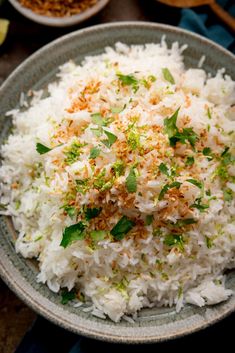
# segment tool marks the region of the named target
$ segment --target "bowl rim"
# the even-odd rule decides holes
[[[75,25],[84,21],[95,15],[103,9],[110,1],[111,0],[99,0],[97,3],[78,14],[67,17],[51,17],[43,15],[38,14],[29,9],[25,7],[17,0],[8,0],[11,4],[20,14],[33,21],[43,25],[55,27],[66,27]]]
[[[56,305],[40,294],[43,299],[47,300],[50,304],[44,305],[38,298],[34,298],[31,293],[23,288],[22,281],[27,288],[31,287],[30,283],[25,280],[18,269],[9,260],[0,246],[0,274],[2,278],[15,294],[27,304],[31,308],[38,313],[55,324],[71,331],[91,338],[109,342],[133,344],[142,343],[153,343],[178,338],[205,328],[219,321],[230,314],[235,311],[235,300],[234,295],[227,303],[223,309],[222,313],[212,308],[213,313],[212,317],[206,319],[202,317],[193,325],[189,325],[185,328],[176,332],[162,334],[157,336],[156,334],[146,337],[145,335],[131,336],[131,335],[123,337],[119,334],[118,329],[116,334],[104,332],[102,332],[102,327],[95,329],[85,326],[83,321],[80,325],[73,324],[68,320],[62,317],[52,309]],[[137,28],[142,28],[160,30],[165,30],[166,32],[175,32],[179,34],[185,34],[213,47],[218,51],[228,56],[235,62],[235,56],[231,53],[219,45],[197,34],[192,33],[186,30],[168,25],[149,22],[133,21],[126,21],[122,22],[116,22],[105,24],[101,24],[78,30],[65,35],[49,43],[38,50],[30,56],[17,67],[2,84],[0,88],[0,96],[4,91],[5,87],[14,82],[14,77],[24,71],[32,60],[36,59],[53,46],[68,39],[72,39],[78,35],[83,34],[96,32],[100,30],[107,30],[111,28],[117,29],[126,27]],[[49,307],[51,303],[52,308]]]

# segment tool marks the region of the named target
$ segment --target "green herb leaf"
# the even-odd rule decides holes
[[[210,147],[205,147],[202,152],[204,156],[207,156],[208,158],[208,160],[212,160],[213,159],[213,155],[212,151]]]
[[[104,240],[107,234],[107,231],[101,230],[93,230],[95,231],[91,231],[90,235],[93,241],[99,241]]]
[[[85,217],[87,221],[88,221],[96,217],[101,213],[102,209],[102,207],[98,208],[86,208],[85,213]]]
[[[85,238],[85,234],[84,231],[86,227],[83,221],[78,222],[78,223],[65,228],[63,234],[62,239],[60,245],[61,246],[65,248],[71,244],[73,242],[78,240],[82,240]]]
[[[101,150],[97,147],[93,147],[90,151],[90,154],[89,159],[93,159],[97,158],[100,154]]]
[[[105,146],[109,148],[116,142],[117,138],[117,136],[108,131],[104,130],[104,132],[108,138],[107,140],[103,140],[101,141]]]
[[[52,149],[40,143],[37,143],[36,146],[36,151],[40,154],[44,154],[52,150]]]
[[[201,198],[198,198],[194,201],[196,202],[189,207],[194,208],[195,208],[199,210],[200,212],[204,212],[205,210],[209,208],[209,205],[205,204],[202,204],[201,201],[202,201]]]
[[[119,177],[124,174],[125,169],[125,165],[123,161],[119,160],[115,162],[112,166],[112,170],[114,171],[115,175],[115,177]]]
[[[203,188],[203,183],[195,179],[187,179],[186,181],[196,186],[201,189]]]
[[[168,246],[171,247],[177,246],[181,251],[182,250],[184,249],[184,242],[185,242],[183,237],[182,234],[167,234],[165,238],[163,243]]]
[[[77,192],[81,192],[79,193],[84,194],[89,190],[89,184],[88,186],[89,179],[77,179],[76,181],[75,179],[76,187]]]
[[[62,208],[64,208],[64,211],[68,214],[70,218],[73,218],[75,216],[76,212],[76,208],[73,206],[69,205],[66,205]]]
[[[181,219],[177,220],[177,222],[171,225],[174,227],[178,227],[180,228],[186,226],[184,225],[189,225],[197,223],[197,222],[198,221],[193,218],[188,218],[184,219]]]
[[[82,146],[83,148],[86,144],[85,143],[81,143],[77,141],[74,141],[68,149],[67,147],[64,153],[66,157],[65,160],[65,164],[66,162],[69,166],[70,165],[74,163],[78,160],[78,158],[82,152]]]
[[[207,111],[207,115],[209,119],[212,119],[212,117],[210,109],[208,107]]]
[[[145,224],[148,226],[152,224],[154,217],[153,215],[147,215],[145,220]]]
[[[198,140],[198,136],[197,135],[193,130],[192,128],[184,128],[182,132],[180,132],[178,131],[174,136],[170,137],[170,144],[172,147],[176,145],[177,142],[180,142],[185,145],[187,140],[193,148],[194,147],[197,140]]]
[[[117,76],[124,86],[125,85],[137,85],[138,83],[138,79],[135,78],[132,74],[126,75],[121,74],[117,74]]]
[[[195,160],[193,156],[188,156],[186,160],[186,164],[185,162],[186,166],[192,166],[194,164]]]
[[[210,238],[206,236],[205,236],[207,248],[210,249],[213,245],[213,240]]]
[[[103,131],[103,129],[101,128],[92,128],[89,130],[91,130],[93,134],[97,137],[100,137],[102,135]]]
[[[61,304],[65,305],[70,301],[74,300],[76,297],[76,293],[74,289],[70,291],[66,290],[63,290],[61,294]]]
[[[112,229],[110,233],[111,233],[116,240],[122,240],[129,231],[135,226],[135,222],[134,222],[126,217],[127,216],[123,216]]]
[[[140,135],[137,131],[133,130],[131,130],[128,134],[127,138],[127,142],[131,149],[131,150],[135,150],[141,147],[140,140]]]
[[[159,194],[158,200],[162,200],[167,192],[169,191],[167,190],[171,190],[170,189],[175,187],[175,188],[179,189],[182,183],[177,181],[174,182],[170,184],[166,184],[162,189]]]
[[[112,107],[111,110],[112,113],[115,114],[121,113],[126,107],[126,103],[123,107]]]
[[[174,78],[168,68],[163,68],[162,71],[164,79],[172,84],[175,84],[175,82]]]
[[[93,113],[95,114],[91,114],[92,122],[95,124],[102,126],[104,125],[104,122],[102,117],[100,113]]]
[[[168,176],[170,176],[170,172],[167,166],[165,165],[167,164],[161,163],[159,166],[159,168],[160,172]]]
[[[168,135],[169,139],[173,137],[178,131],[178,129],[176,125],[178,115],[180,108],[178,108],[171,117],[167,118],[164,119],[165,134],[166,133]]]
[[[129,193],[133,193],[137,191],[137,181],[136,174],[134,168],[131,168],[131,169],[128,176],[127,175],[126,182],[126,187]]]
[[[231,202],[233,199],[233,194],[232,190],[228,188],[229,189],[226,189],[223,191],[224,199],[226,202]]]

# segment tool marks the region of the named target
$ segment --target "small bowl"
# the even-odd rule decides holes
[[[9,0],[9,1],[16,10],[24,16],[33,21],[43,25],[55,27],[66,27],[74,25],[82,22],[97,14],[99,12],[107,5],[110,0],[99,0],[96,4],[89,8],[76,15],[74,15],[67,17],[51,17],[43,15],[40,15],[25,7],[17,0]]]

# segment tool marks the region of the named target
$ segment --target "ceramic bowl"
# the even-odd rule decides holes
[[[198,308],[187,304],[180,313],[176,313],[174,308],[154,308],[141,310],[135,323],[130,323],[123,321],[116,323],[106,320],[95,318],[91,314],[84,312],[82,308],[75,308],[70,305],[63,306],[60,302],[60,295],[53,293],[44,285],[36,282],[37,267],[33,261],[26,260],[16,253],[14,249],[14,239],[16,235],[10,218],[0,217],[0,274],[9,287],[27,304],[37,312],[57,324],[76,333],[102,340],[115,342],[136,343],[156,342],[177,337],[194,332],[214,323],[235,310],[235,295],[227,301],[214,306]],[[5,116],[5,112],[14,108],[18,105],[21,91],[26,92],[30,89],[36,89],[45,88],[49,82],[53,81],[58,70],[58,66],[71,59],[78,63],[86,56],[101,53],[106,46],[113,46],[115,42],[120,41],[130,44],[140,44],[152,42],[158,43],[165,34],[168,45],[177,40],[180,45],[188,43],[188,48],[184,51],[186,67],[196,67],[202,55],[206,56],[203,68],[214,75],[219,68],[224,67],[229,75],[235,80],[235,59],[232,54],[212,42],[190,32],[169,26],[143,22],[122,22],[95,26],[75,32],[58,39],[39,50],[18,67],[5,82],[0,89],[0,142],[4,141],[9,133],[11,126],[11,119]],[[227,277],[227,287],[235,290],[235,272],[231,272]]]
[[[19,1],[17,0],[9,0],[13,7],[20,13],[24,16],[31,20],[40,24],[49,26],[58,27],[66,27],[70,26],[75,25],[84,21],[95,15],[100,11],[107,5],[110,0],[98,0],[98,1],[95,5],[76,15],[75,15],[68,17],[50,17],[42,15],[40,15],[25,7],[21,5]]]

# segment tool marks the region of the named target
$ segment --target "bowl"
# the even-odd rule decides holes
[[[136,321],[132,324],[123,320],[119,323],[115,323],[108,319],[104,320],[95,317],[79,308],[75,308],[71,305],[63,306],[60,302],[60,296],[50,291],[47,286],[36,282],[37,267],[33,261],[27,260],[14,252],[14,241],[16,234],[10,218],[1,216],[0,221],[0,273],[3,279],[9,286],[24,302],[41,315],[61,326],[76,333],[106,341],[130,343],[150,343],[178,337],[194,332],[214,323],[235,310],[235,296],[231,297],[228,301],[209,307],[200,308],[187,305],[177,314],[174,308],[154,308],[141,310]],[[38,89],[45,88],[49,82],[53,81],[58,70],[58,66],[71,59],[78,63],[87,55],[93,55],[101,53],[106,46],[113,46],[115,42],[120,41],[130,44],[141,44],[149,42],[159,42],[164,34],[169,44],[177,40],[180,45],[187,43],[189,47],[184,51],[186,67],[196,67],[202,55],[206,55],[203,68],[214,75],[219,68],[224,67],[229,75],[235,79],[235,59],[233,55],[218,45],[202,37],[184,30],[165,25],[142,22],[122,22],[116,23],[100,25],[77,31],[62,37],[47,45],[35,53],[16,69],[5,82],[0,89],[0,144],[4,141],[11,129],[11,119],[5,116],[6,112],[16,107],[19,103],[21,91],[26,92],[30,89]],[[226,286],[235,290],[235,271],[231,271],[227,278]]]
[[[31,20],[40,24],[49,26],[58,27],[66,27],[75,25],[84,21],[90,18],[95,15],[100,11],[107,5],[110,0],[98,0],[98,2],[93,6],[78,14],[72,16],[66,17],[51,17],[43,15],[40,15],[25,7],[21,5],[21,3],[17,0],[9,0],[13,7],[20,13],[24,16]]]

